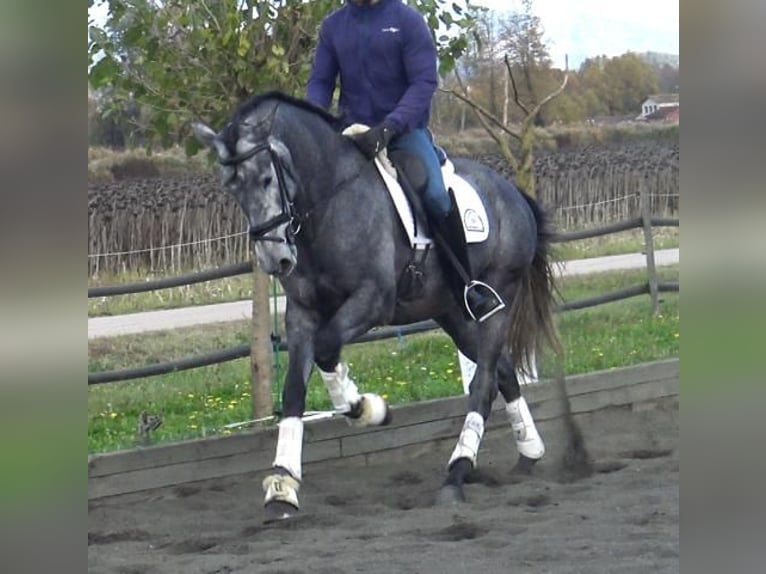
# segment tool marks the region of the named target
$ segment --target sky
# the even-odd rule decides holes
[[[642,52],[649,51],[679,54],[679,0],[533,0],[534,12],[542,19],[545,35],[554,66],[564,67],[564,54],[569,54],[569,67],[576,70],[584,59],[598,55],[619,56],[628,51]],[[520,8],[521,2],[517,0],[474,0],[475,3],[501,13]],[[89,10],[89,17],[103,23],[106,13],[103,5],[97,4]]]
[[[599,55],[618,56],[628,51],[642,52],[649,51],[679,54],[679,0],[533,0],[534,11],[541,19],[545,33],[545,38],[555,66],[564,67],[564,54],[569,54],[569,68],[576,69],[585,58]],[[501,13],[521,8],[519,0],[474,0],[475,3]]]

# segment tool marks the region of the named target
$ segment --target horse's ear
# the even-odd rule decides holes
[[[201,143],[215,150],[216,148],[215,142],[217,134],[214,130],[205,124],[200,122],[192,122],[192,128],[196,137]]]

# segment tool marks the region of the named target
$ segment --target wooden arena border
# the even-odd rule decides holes
[[[277,429],[273,427],[228,436],[194,440],[105,454],[91,455],[88,461],[88,500],[269,469],[274,458]],[[305,423],[303,461],[306,469],[317,463],[337,461],[344,465],[365,464],[386,457],[407,458],[416,457],[443,440],[456,440],[465,416],[465,397],[460,396],[393,407],[393,422],[390,426],[362,429],[351,427],[340,417]],[[613,406],[631,405],[679,395],[679,362],[677,358],[640,365],[568,377],[567,387],[573,414],[582,414]],[[561,404],[557,399],[555,386],[547,382],[524,387],[524,394],[537,423],[560,417]],[[490,419],[487,430],[501,429],[511,432],[505,416],[496,412]],[[504,404],[499,400],[494,404],[493,411],[501,410]]]

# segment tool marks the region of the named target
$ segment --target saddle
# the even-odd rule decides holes
[[[420,204],[419,193],[426,184],[427,176],[420,159],[404,152],[395,152],[391,155],[384,149],[374,161],[386,185],[411,245],[415,249],[422,249],[434,243],[426,218],[415,214],[425,212]],[[475,189],[464,179],[455,173],[454,165],[443,148],[433,145],[442,166],[442,174],[445,185],[460,215],[463,225],[466,243],[481,243],[489,237],[489,223],[485,207]],[[370,128],[359,124],[353,124],[344,130],[344,136],[365,131]],[[401,178],[406,179],[415,193],[415,198],[409,198],[403,189]]]
[[[396,152],[376,158],[375,162],[387,187],[412,246],[415,250],[431,244],[433,240],[420,198],[420,193],[427,183],[427,175],[419,158],[404,152]],[[489,237],[489,223],[485,207],[475,189],[464,179],[455,173],[454,165],[442,150],[440,157],[444,183],[463,224],[466,243],[481,243]],[[405,192],[406,185],[403,179],[408,183],[413,193],[409,194]]]

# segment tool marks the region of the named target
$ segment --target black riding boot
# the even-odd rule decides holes
[[[452,196],[452,206],[447,216],[440,221],[434,221],[439,232],[465,271],[464,277],[456,268],[455,263],[442,249],[437,249],[442,259],[442,266],[458,303],[463,309],[468,318],[480,322],[485,320],[498,311],[504,308],[505,304],[495,290],[485,283],[475,280],[471,269],[463,226],[459,211]]]

